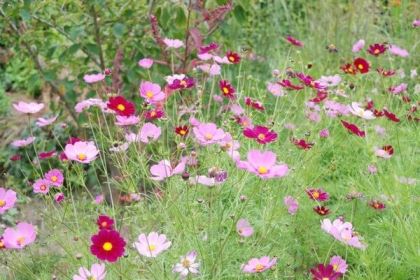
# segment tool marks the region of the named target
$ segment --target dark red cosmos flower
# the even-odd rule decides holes
[[[91,243],[90,249],[91,253],[101,260],[105,261],[114,262],[124,254],[126,242],[124,240],[117,231],[113,230],[107,230],[101,229],[97,234],[92,236],[91,239],[92,245]]]
[[[380,117],[384,116],[384,113],[382,111],[375,109],[374,108],[373,112],[376,117]]]
[[[264,126],[255,126],[252,128],[245,128],[243,131],[243,135],[247,137],[248,138],[255,139],[258,143],[262,144],[266,144],[275,141],[277,138],[277,133]]]
[[[304,150],[308,150],[312,148],[314,144],[314,143],[307,142],[306,140],[302,139],[298,139],[292,138],[291,140],[294,145],[299,148]]]
[[[356,58],[353,63],[355,67],[360,73],[364,74],[369,72],[370,65],[369,64],[365,59],[361,58]]]
[[[21,155],[17,154],[16,154],[10,157],[11,162],[12,161],[17,161],[21,159]]]
[[[304,73],[296,73],[296,77],[306,86],[311,87],[317,89],[321,89],[326,88],[320,85],[322,84],[320,84],[314,80],[314,78],[309,75],[305,75]]]
[[[370,45],[367,51],[372,55],[377,56],[384,53],[387,49],[386,45],[382,44],[376,44],[378,43]]]
[[[135,108],[134,103],[130,102],[127,100],[122,96],[117,96],[115,97],[110,97],[108,102],[107,105],[108,108],[116,112],[117,115],[124,116],[130,116],[135,114]]]
[[[199,50],[199,54],[203,54],[208,53],[214,50],[217,50],[219,46],[217,43],[213,42],[207,45],[201,46]]]
[[[71,137],[67,140],[66,144],[70,144],[73,145],[78,142],[82,141],[82,140],[76,137]]]
[[[192,88],[195,84],[195,82],[193,78],[189,77],[186,77],[181,80],[180,79],[176,79],[171,83],[173,84],[169,84],[168,87],[173,90],[183,89],[187,89]]]
[[[303,47],[304,44],[302,44],[304,43],[295,38],[291,36],[287,36],[286,39],[288,42],[295,46],[299,47]]]
[[[366,111],[367,110],[371,110],[374,109],[374,104],[373,100],[368,100],[365,106]]]
[[[406,95],[403,95],[401,98],[403,102],[408,103],[412,102],[411,101],[410,97]]]
[[[265,108],[262,103],[256,100],[254,100],[249,97],[245,97],[245,103],[246,105],[251,107],[252,108],[260,111],[264,111],[265,109]]]
[[[238,64],[240,62],[241,58],[239,54],[235,52],[229,51],[226,54],[226,56],[229,61],[230,62],[234,64]]]
[[[377,200],[371,200],[369,203],[368,202],[369,206],[376,210],[382,210],[386,208],[385,204]]]
[[[236,92],[235,88],[231,85],[229,81],[225,80],[221,80],[219,83],[219,87],[222,92],[223,96],[227,97],[225,98],[234,99],[235,97],[235,92]]]
[[[396,72],[393,70],[385,70],[382,68],[377,68],[377,72],[382,76],[386,77],[393,76]]]
[[[294,85],[290,80],[284,79],[281,81],[277,83],[288,90],[301,90],[305,87],[298,85]]]
[[[400,119],[393,113],[389,111],[388,110],[388,109],[384,107],[383,110],[383,112],[385,116],[386,117],[390,120],[394,122],[400,122]]]
[[[108,216],[104,215],[100,215],[97,220],[96,222],[99,228],[99,230],[105,229],[106,230],[113,230],[114,228],[113,229],[114,224],[114,220]]]
[[[148,120],[153,120],[162,118],[164,115],[164,111],[158,108],[156,108],[149,110],[145,111],[144,115],[147,121]]]
[[[342,65],[340,68],[344,73],[349,74],[355,75],[357,71],[357,70],[352,64],[349,63]]]
[[[359,129],[355,124],[350,123],[343,120],[341,120],[342,125],[350,132],[360,137],[365,137],[365,133],[364,131]]]
[[[39,155],[39,159],[47,159],[55,156],[56,152],[53,150],[49,152],[40,152]]]
[[[322,206],[317,206],[313,208],[314,211],[321,216],[324,216],[329,214],[330,213],[330,209],[326,208],[328,207]]]
[[[383,146],[382,149],[383,150],[388,154],[391,155],[395,154],[394,153],[394,151],[393,146],[389,145],[385,145],[387,146]]]
[[[328,96],[328,92],[320,90],[321,91],[317,91],[317,96],[312,99],[308,100],[311,102],[315,103],[319,103],[326,99]]]
[[[321,188],[316,189],[312,188],[308,189],[307,188],[306,192],[308,195],[310,199],[318,201],[325,201],[329,199],[329,194],[326,192]]]
[[[179,126],[175,128],[175,130],[176,134],[177,134],[183,137],[187,136],[189,132],[189,130],[188,126],[184,125],[185,126]]]
[[[110,68],[106,68],[104,71],[104,75],[109,76],[112,74],[112,70]]]
[[[343,275],[340,273],[335,271],[333,266],[331,265],[318,264],[318,265],[310,270],[311,274],[312,274],[313,280],[337,280]]]

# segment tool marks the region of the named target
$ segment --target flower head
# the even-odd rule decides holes
[[[173,167],[172,167],[171,163],[167,160],[163,160],[158,163],[159,164],[153,165],[151,166],[150,171],[152,175],[151,179],[157,181],[161,181],[167,178],[177,174],[181,174],[185,169],[185,165],[186,163],[185,159],[182,159],[178,164],[177,166]]]
[[[248,273],[260,273],[265,271],[276,265],[277,261],[277,258],[270,259],[270,257],[268,256],[264,256],[260,258],[254,258],[250,259],[247,263],[242,265],[241,268],[243,272]]]
[[[355,67],[360,73],[364,74],[369,72],[370,65],[369,64],[365,59],[358,57],[360,58],[356,58],[353,63]]]
[[[382,210],[386,208],[385,204],[383,202],[376,200],[373,200],[369,201],[368,205],[374,209],[377,210]]]
[[[73,276],[73,280],[104,280],[106,276],[106,273],[105,264],[93,264],[90,270],[84,267],[80,267],[79,270],[79,274]]]
[[[347,245],[360,249],[363,249],[367,246],[361,242],[359,236],[353,231],[353,227],[351,223],[342,221],[341,219],[335,219],[332,223],[330,219],[324,219],[321,223],[321,227],[324,231],[332,236],[337,240]]]
[[[226,54],[226,56],[230,63],[237,64],[240,62],[241,58],[239,54],[235,52],[229,51]]]
[[[266,144],[275,141],[277,138],[277,133],[264,126],[255,126],[251,128],[244,128],[243,133],[247,138],[255,139],[258,143],[262,144]]]
[[[298,201],[294,199],[294,198],[290,196],[288,196],[284,197],[284,201],[283,199],[285,205],[288,209],[289,214],[293,215],[297,212],[299,205]]]
[[[167,241],[166,235],[162,234],[158,234],[157,232],[150,232],[148,235],[144,234],[140,234],[138,237],[138,242],[134,242],[134,246],[141,255],[148,257],[153,257],[153,258],[157,256],[164,251],[168,249],[171,245],[171,241]]]
[[[223,96],[227,97],[225,98],[234,99],[235,97],[235,88],[228,82],[230,81],[225,80],[221,80],[219,83],[219,87],[222,92]]]
[[[317,206],[313,208],[314,211],[321,216],[324,216],[329,214],[330,210],[330,209],[324,206]]]
[[[166,97],[165,93],[161,91],[161,89],[160,85],[147,81],[142,81],[140,85],[139,92],[140,90],[140,96],[142,97],[148,102],[152,104],[155,104],[164,100]]]
[[[47,126],[51,124],[56,120],[58,116],[54,116],[50,118],[43,118],[41,117],[37,119],[36,124],[37,126],[42,127]]]
[[[221,129],[217,128],[216,124],[212,123],[200,123],[199,125],[194,127],[193,130],[194,135],[200,145],[204,146],[217,143],[222,140],[225,136],[225,132]]]
[[[310,270],[311,274],[312,274],[313,280],[338,280],[343,275],[340,273],[335,271],[333,266],[329,264],[327,265],[322,264],[318,264],[318,265]]]
[[[347,264],[345,260],[339,256],[334,256],[332,257],[331,257],[329,265],[333,266],[333,270],[336,272],[343,274],[345,274],[347,270],[348,265]]]
[[[387,49],[386,45],[382,44],[374,44],[369,46],[368,51],[371,55],[378,56],[381,54],[383,54]]]
[[[175,49],[180,48],[184,46],[184,44],[181,40],[177,39],[174,39],[164,38],[163,41],[166,45],[169,48],[173,48]]]
[[[369,120],[375,119],[375,116],[373,112],[369,110],[366,110],[360,106],[360,104],[356,102],[352,102],[351,109],[350,107],[350,112],[354,115],[364,119]]]
[[[365,41],[362,39],[359,40],[354,44],[352,48],[352,52],[356,52],[355,53],[360,51],[364,48],[365,44]]]
[[[106,230],[113,230],[114,228],[114,220],[110,217],[106,215],[99,215],[97,220],[96,223],[98,226],[99,230],[105,229]]]
[[[17,147],[23,147],[27,146],[31,144],[35,141],[36,138],[34,137],[29,137],[25,139],[14,140],[11,144],[12,146]]]
[[[343,120],[341,120],[342,125],[350,132],[360,137],[365,137],[365,131],[361,130],[354,124],[347,122]]]
[[[134,103],[130,102],[123,97],[124,96],[117,96],[115,97],[110,97],[108,103],[107,102],[107,107],[112,110],[118,115],[123,116],[130,116],[135,114],[135,107]]]
[[[277,164],[276,159],[277,155],[270,151],[250,150],[247,156],[247,161],[243,161],[237,160],[237,167],[241,169],[247,170],[247,171],[256,175],[263,179],[266,179],[285,176],[288,172],[288,166],[285,164]]]
[[[36,180],[34,184],[33,185],[33,189],[34,193],[38,193],[47,194],[49,191],[51,184],[52,183],[48,180],[42,178],[37,180]]]
[[[82,163],[89,163],[94,160],[95,160],[99,152],[93,141],[85,142],[87,141],[79,141],[73,144],[66,144],[64,152],[65,154],[69,160],[73,160]]]
[[[91,84],[91,83],[95,83],[101,81],[105,79],[106,75],[102,73],[97,73],[95,74],[85,74],[83,78],[85,82]]]
[[[33,225],[25,222],[22,222],[17,224],[16,228],[6,228],[3,234],[3,238],[4,246],[9,249],[21,249],[30,244],[34,242],[36,238],[36,233],[35,229]]]
[[[192,251],[187,254],[188,255],[180,257],[180,262],[176,264],[173,268],[173,272],[175,273],[179,273],[181,278],[182,279],[183,279],[189,275],[187,274],[198,274],[199,272],[200,263],[196,261],[197,256],[197,252],[196,251]]]
[[[175,133],[181,136],[182,137],[186,137],[188,135],[189,131],[189,127],[186,125],[182,126],[177,126],[175,129]]]
[[[375,153],[376,156],[379,157],[386,159],[387,159],[391,158],[394,152],[394,148],[390,145],[386,145],[381,148],[376,148]]]
[[[316,189],[314,188],[309,188],[311,189],[307,189],[306,192],[308,195],[310,199],[317,201],[327,201],[329,198],[329,194],[326,192],[321,188]]]
[[[9,209],[11,209],[14,205],[17,199],[16,192],[12,190],[8,190],[4,188],[0,188],[0,214],[6,213],[5,212]]]
[[[291,36],[287,36],[286,39],[289,43],[293,45],[298,47],[302,47],[304,46],[303,42],[302,42],[295,38]]]
[[[145,69],[150,69],[152,66],[154,62],[153,59],[149,58],[142,58],[144,59],[140,59],[138,63],[139,66]]]
[[[13,104],[13,107],[19,112],[27,114],[34,114],[39,112],[44,108],[44,104],[42,103],[36,103],[34,102],[28,103],[21,101],[16,104]]]
[[[62,186],[62,185],[64,181],[64,177],[62,171],[58,169],[53,169],[44,174],[44,178],[49,181],[52,186],[58,187]]]
[[[248,237],[252,235],[254,231],[252,226],[251,226],[247,220],[243,219],[239,219],[236,225],[236,230],[239,235],[243,237]]]
[[[390,45],[388,49],[391,54],[402,57],[407,57],[409,56],[409,52],[406,50],[397,46],[398,45]]]
[[[312,148],[314,144],[309,142],[304,139],[298,139],[292,138],[292,142],[297,148],[305,150],[308,150]]]
[[[119,258],[123,256],[125,249],[126,242],[124,240],[117,231],[113,230],[108,230],[102,229],[96,234],[91,237],[91,244],[90,249],[91,253],[97,257],[98,259],[110,262],[115,262]]]

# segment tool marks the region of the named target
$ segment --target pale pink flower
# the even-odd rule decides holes
[[[44,108],[44,104],[42,103],[38,103],[32,102],[28,103],[21,101],[16,104],[13,104],[13,107],[19,112],[27,114],[34,114],[39,112]]]
[[[211,76],[216,76],[221,74],[221,68],[218,64],[214,63],[215,64],[206,64],[198,65],[197,68],[206,73],[210,75]]]
[[[165,81],[166,80],[168,84],[173,84],[175,80],[180,80],[180,81],[185,79],[187,77],[183,74],[173,74],[175,75],[167,76],[165,77]]]
[[[205,186],[212,187],[216,185],[222,184],[224,182],[220,182],[218,181],[213,177],[208,177],[203,175],[199,175],[194,178],[190,178],[190,182],[193,184],[197,184],[197,183]]]
[[[225,133],[222,129],[218,128],[217,128],[216,124],[212,123],[201,123],[197,126],[193,128],[193,132],[197,141],[198,141],[200,145],[204,146],[217,143],[225,137]]]
[[[150,69],[152,66],[154,62],[153,59],[149,58],[144,58],[140,60],[139,59],[138,65],[143,68],[146,69]]]
[[[197,54],[197,57],[201,60],[205,61],[210,59],[214,57],[213,56],[211,53],[204,53],[200,54],[201,53]]]
[[[419,27],[420,25],[420,19],[414,19],[412,23],[412,26],[415,27]]]
[[[187,254],[187,255],[180,258],[180,262],[176,264],[174,266],[172,271],[175,273],[179,273],[181,279],[185,279],[190,273],[193,274],[198,274],[199,272],[200,263],[196,261],[197,256],[197,252],[196,251],[192,251]]]
[[[139,123],[140,119],[139,117],[134,115],[128,116],[126,116],[116,115],[116,120],[115,125],[120,126],[130,126],[135,125]]]
[[[246,219],[239,219],[236,225],[236,230],[239,235],[243,237],[248,237],[252,235],[254,231],[253,228]]]
[[[296,129],[296,125],[295,125],[292,123],[285,123],[284,126],[284,128],[292,131]]]
[[[90,84],[91,83],[95,83],[104,80],[106,76],[102,73],[99,73],[95,74],[85,74],[83,78],[85,82]]]
[[[172,167],[171,163],[167,160],[163,160],[158,163],[159,164],[153,165],[151,166],[150,171],[153,177],[151,177],[152,180],[161,181],[167,178],[177,174],[181,174],[185,170],[186,160],[183,158],[178,164],[178,165],[173,168]]]
[[[307,112],[306,116],[308,119],[309,120],[315,123],[319,123],[321,121],[321,117],[318,112],[314,111],[309,111],[311,112]]]
[[[58,194],[57,192],[54,196],[54,199],[56,203],[60,203],[64,201],[65,197],[64,193],[60,192]]]
[[[141,255],[148,257],[153,257],[153,258],[157,256],[164,251],[168,249],[171,245],[171,241],[167,241],[166,235],[163,234],[159,234],[155,232],[150,232],[147,236],[144,234],[140,234],[138,237],[138,242],[134,242],[134,246]]]
[[[270,257],[268,256],[264,256],[260,258],[254,258],[250,259],[247,263],[241,266],[241,270],[246,273],[260,273],[265,271],[269,269],[274,266],[277,262],[277,258],[270,259]]]
[[[175,39],[164,38],[163,41],[167,46],[168,48],[172,48],[176,49],[184,46],[184,44],[181,40]]]
[[[396,45],[391,45],[393,44],[389,45],[388,50],[391,54],[402,57],[406,57],[409,56],[409,52],[407,50],[403,49]]]
[[[224,99],[223,98],[222,96],[218,95],[213,95],[213,100],[218,103],[222,103]]]
[[[105,196],[102,194],[98,195],[97,195],[94,200],[93,203],[95,204],[99,204],[103,203],[104,199],[105,201]]]
[[[328,138],[330,134],[328,128],[324,128],[326,129],[322,129],[319,133],[319,136],[322,138]]]
[[[320,79],[316,80],[315,82],[319,83],[320,86],[325,88],[328,87],[334,87],[338,85],[341,81],[341,77],[338,75],[335,75],[331,76],[321,76]]]
[[[365,249],[366,245],[361,243],[359,236],[354,233],[352,224],[348,222],[344,222],[343,220],[339,219],[334,220],[332,223],[330,219],[324,219],[321,223],[321,228],[326,232],[331,235],[337,240],[350,246],[361,249]]]
[[[368,165],[368,169],[367,167],[369,173],[371,174],[375,174],[377,173],[377,169],[376,165],[372,164]]]
[[[268,83],[267,86],[267,90],[275,96],[284,96],[285,94],[285,93],[280,85],[276,83]]]
[[[232,104],[230,107],[231,112],[236,116],[240,116],[240,115],[244,114],[244,109],[238,104]]]
[[[27,146],[31,144],[35,141],[36,138],[34,137],[29,137],[25,139],[16,140],[11,143],[12,146],[17,147],[23,147]]]
[[[380,136],[385,136],[386,132],[384,127],[383,129],[383,127],[379,125],[375,125],[375,127],[374,128],[376,133]]]
[[[75,110],[77,113],[81,113],[83,111],[88,109],[93,106],[98,107],[103,111],[106,111],[107,109],[107,103],[103,101],[100,99],[95,98],[91,98],[82,101],[76,104],[75,109]]]
[[[5,212],[9,209],[11,209],[14,205],[17,199],[17,197],[16,192],[15,192],[12,190],[8,190],[4,188],[0,188],[0,214],[6,213]]]
[[[324,102],[324,110],[325,110],[327,115],[332,118],[343,115],[345,116],[350,114],[350,111],[349,106],[336,102],[332,100],[328,100]]]
[[[145,123],[142,127],[139,133],[139,140],[144,143],[149,143],[150,140],[156,140],[160,137],[161,133],[161,128],[157,126],[152,123]]]
[[[93,264],[90,270],[84,267],[80,267],[79,270],[79,274],[73,276],[73,280],[104,280],[106,276],[106,271],[105,264]]]
[[[285,205],[288,209],[289,214],[293,215],[296,214],[297,211],[299,206],[298,201],[294,199],[294,198],[290,196],[286,196],[285,198],[284,196],[284,203]]]
[[[352,48],[352,52],[356,52],[355,53],[360,51],[364,48],[365,44],[365,41],[362,39],[359,40],[354,44]]]
[[[375,146],[375,154],[378,158],[379,157],[386,159],[390,159],[392,157],[392,153],[391,153],[388,151],[381,148],[376,148]]]
[[[393,86],[389,88],[389,91],[394,94],[399,94],[406,91],[408,86],[406,83],[402,83],[396,86]]]
[[[200,125],[201,123],[199,120],[194,117],[190,117],[189,122],[192,126],[196,127]]]
[[[55,117],[47,118],[43,118],[41,117],[37,119],[36,124],[37,126],[42,127],[47,126],[51,124],[56,120],[58,116],[53,116]]]
[[[348,266],[345,260],[339,256],[335,256],[331,257],[329,265],[333,266],[334,271],[343,274],[345,274],[347,271]]]
[[[229,60],[226,56],[222,57],[218,56],[213,56],[213,60],[217,63],[220,64],[231,64]]]
[[[49,181],[52,186],[59,187],[63,185],[64,179],[63,173],[58,169],[53,169],[49,171],[44,175],[44,178]]]
[[[160,85],[147,81],[142,81],[140,85],[139,92],[140,90],[140,96],[147,100],[149,103],[154,104],[161,101],[165,99],[166,97],[165,93],[161,91],[161,89]]]
[[[51,187],[51,182],[48,180],[42,178],[37,180],[36,180],[33,185],[33,189],[34,193],[38,193],[47,194],[49,191],[50,185]]]
[[[33,225],[25,222],[21,222],[17,224],[16,228],[6,228],[3,234],[3,238],[4,246],[9,249],[21,249],[30,244],[34,242],[36,238],[36,233],[35,229]]]
[[[95,160],[99,153],[99,151],[93,141],[79,141],[73,144],[66,144],[64,152],[65,154],[69,160],[73,160],[82,163],[89,163],[94,160]]]
[[[247,156],[247,161],[243,161],[237,160],[237,167],[241,169],[247,170],[247,171],[256,175],[263,179],[266,179],[286,176],[289,170],[287,164],[277,164],[276,158],[276,154],[270,151],[250,150]]]
[[[354,115],[364,119],[369,120],[375,119],[375,116],[373,112],[369,110],[365,110],[364,108],[360,106],[360,104],[356,102],[352,102],[351,109],[350,107],[350,112]]]

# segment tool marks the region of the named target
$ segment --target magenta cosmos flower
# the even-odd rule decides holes
[[[329,199],[329,194],[326,192],[321,188],[316,189],[312,188],[308,189],[307,188],[306,192],[308,195],[310,199],[318,201],[325,201]]]
[[[144,98],[147,101],[152,104],[154,104],[161,101],[165,99],[165,93],[161,91],[161,89],[160,85],[147,81],[142,81],[140,85],[139,92],[140,90],[140,96]]]
[[[342,274],[335,271],[334,270],[332,265],[330,265],[318,264],[318,265],[310,270],[311,273],[313,278],[311,279],[316,280],[338,280],[340,277],[341,279]]]
[[[266,144],[275,141],[277,138],[277,133],[264,126],[255,126],[252,128],[245,128],[243,131],[244,136],[249,137],[247,138],[255,139],[258,143],[262,144]]]
[[[260,258],[253,258],[248,261],[248,263],[242,265],[241,268],[243,272],[248,273],[260,273],[265,271],[269,269],[274,266],[277,262],[277,258],[270,259],[270,257],[268,256],[264,256]]]
[[[148,257],[153,257],[153,258],[157,256],[164,251],[168,249],[171,245],[171,241],[167,241],[166,235],[162,234],[159,234],[155,232],[150,232],[147,236],[144,234],[140,234],[138,237],[138,242],[133,243],[135,248],[136,248],[140,255],[142,255]]]
[[[69,160],[73,160],[82,163],[89,163],[95,159],[99,153],[99,151],[95,145],[96,144],[92,141],[80,141],[73,144],[66,144],[64,152],[65,154]]]
[[[14,205],[17,199],[17,197],[16,192],[15,192],[12,190],[8,190],[4,188],[0,188],[0,214],[6,213],[5,212],[9,209],[11,209]]]
[[[16,140],[11,143],[12,146],[19,148],[19,147],[23,147],[27,146],[31,144],[35,141],[36,138],[34,137],[29,137],[25,139],[22,139]]]
[[[276,159],[276,154],[270,151],[250,150],[247,156],[247,161],[237,161],[237,167],[248,171],[258,176],[263,179],[266,179],[285,176],[288,172],[288,166],[285,164],[277,164]]]
[[[285,198],[284,196],[284,203],[285,205],[288,209],[289,214],[293,215],[296,214],[297,211],[299,206],[298,201],[294,199],[294,198],[290,196],[286,196]]]
[[[34,242],[36,238],[36,233],[35,229],[33,225],[25,222],[22,222],[17,224],[16,228],[6,228],[3,234],[3,241],[6,248],[11,249],[21,249],[30,244]]]
[[[236,225],[236,230],[239,235],[243,237],[248,237],[252,235],[254,231],[252,226],[250,224],[246,219],[239,219]]]
[[[85,74],[83,78],[86,83],[90,83],[89,84],[98,82],[104,80],[106,76],[102,73],[98,73],[94,74]]]
[[[196,261],[197,256],[197,252],[195,251],[190,251],[186,256],[182,256],[179,263],[178,263],[174,266],[172,271],[175,273],[179,273],[181,279],[185,279],[190,273],[193,274],[198,274],[199,272],[200,263]]]
[[[91,253],[97,257],[98,259],[103,260],[110,262],[115,262],[124,255],[126,243],[124,239],[121,236],[118,231],[112,230],[100,230],[97,234],[92,236],[91,239],[92,245],[91,243],[90,249]]]
[[[342,274],[346,273],[348,266],[345,260],[339,256],[338,255],[336,256],[331,257],[330,262],[329,264],[332,266],[334,271]]]
[[[21,101],[16,104],[13,104],[13,107],[19,112],[27,114],[34,114],[39,112],[44,108],[44,104],[42,103],[36,103],[34,102],[28,103]]]
[[[360,249],[365,249],[366,245],[361,243],[359,236],[354,233],[352,224],[348,222],[344,222],[343,220],[339,219],[334,220],[332,223],[330,219],[324,219],[321,223],[321,228],[326,232],[331,235],[337,240],[347,245]]]
[[[140,60],[139,59],[138,65],[143,68],[146,69],[150,69],[152,66],[154,62],[153,59],[149,58],[144,58]]]
[[[58,116],[54,116],[50,118],[43,118],[41,117],[37,119],[36,124],[36,125],[40,127],[44,127],[49,125],[52,124],[56,120]]]
[[[93,264],[90,270],[84,267],[80,267],[79,270],[79,274],[73,276],[73,280],[104,280],[106,275],[106,273],[105,264]]]
[[[193,128],[193,132],[196,138],[200,145],[204,146],[217,143],[222,140],[223,140],[225,136],[225,132],[221,129],[217,128],[216,124],[212,123],[200,123],[195,127]]]
[[[185,163],[186,165],[185,159],[182,159],[178,165],[173,168],[169,160],[163,160],[158,163],[158,164],[151,166],[150,171],[152,175],[151,179],[157,181],[161,181],[167,178],[177,174],[181,174],[185,169]]]
[[[56,187],[59,187],[63,185],[64,179],[63,173],[58,169],[52,169],[45,174],[44,178],[50,182],[50,184]]]

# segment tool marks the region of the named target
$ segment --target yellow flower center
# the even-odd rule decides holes
[[[151,252],[155,250],[156,250],[156,246],[152,244],[150,245],[149,246],[149,251]]]
[[[261,174],[265,174],[269,171],[268,170],[266,167],[262,166],[261,165],[258,169],[258,173]]]
[[[186,259],[183,259],[181,263],[184,268],[189,268],[191,264],[189,260],[185,258]]]
[[[119,104],[118,106],[117,104],[117,109],[120,111],[124,111],[125,110],[125,106],[123,104]]]
[[[229,89],[227,87],[223,87],[222,89],[224,94],[228,94],[229,93]]]
[[[96,280],[96,277],[92,276],[88,276],[87,279],[88,280]]]
[[[213,134],[209,133],[207,133],[204,135],[206,140],[210,140],[213,139]]]
[[[264,140],[265,139],[265,135],[261,133],[259,134],[258,134],[257,138],[260,140]]]
[[[336,271],[337,271],[338,267],[338,264],[334,264],[333,266],[333,270]]]
[[[157,115],[158,114],[154,111],[153,111],[149,114],[153,117]]]
[[[105,221],[104,220],[101,224],[102,227],[107,227],[107,222]]]
[[[229,56],[228,60],[229,58],[229,62],[230,60],[231,62],[235,61],[235,57],[233,56]]]
[[[2,207],[6,204],[5,200],[0,199],[0,207]]]
[[[312,197],[315,199],[319,198],[320,195],[318,191],[314,191],[312,194]]]
[[[181,135],[185,135],[186,133],[186,131],[182,129],[182,130],[179,131],[179,132]]]
[[[111,251],[113,247],[112,243],[110,242],[105,242],[103,245],[103,249],[106,251]]]
[[[261,264],[257,264],[255,267],[255,271],[258,272],[260,272],[264,270],[265,266]]]
[[[381,51],[379,49],[375,49],[374,52],[374,54],[377,54]]]
[[[365,69],[364,68],[362,64],[358,64],[358,66],[357,67],[361,70]]]
[[[22,246],[25,240],[26,239],[22,236],[16,239],[18,240],[16,241],[19,246]]]
[[[148,98],[152,98],[154,95],[155,94],[151,91],[147,91],[146,94],[146,95]]]
[[[181,80],[180,83],[182,86],[186,86],[186,84],[187,84],[185,80]]]
[[[57,176],[52,176],[51,179],[52,182],[57,182],[58,178]]]
[[[331,278],[327,277],[323,277],[322,280],[329,280]]]
[[[87,157],[85,154],[81,153],[77,155],[77,158],[82,161],[84,161]]]

